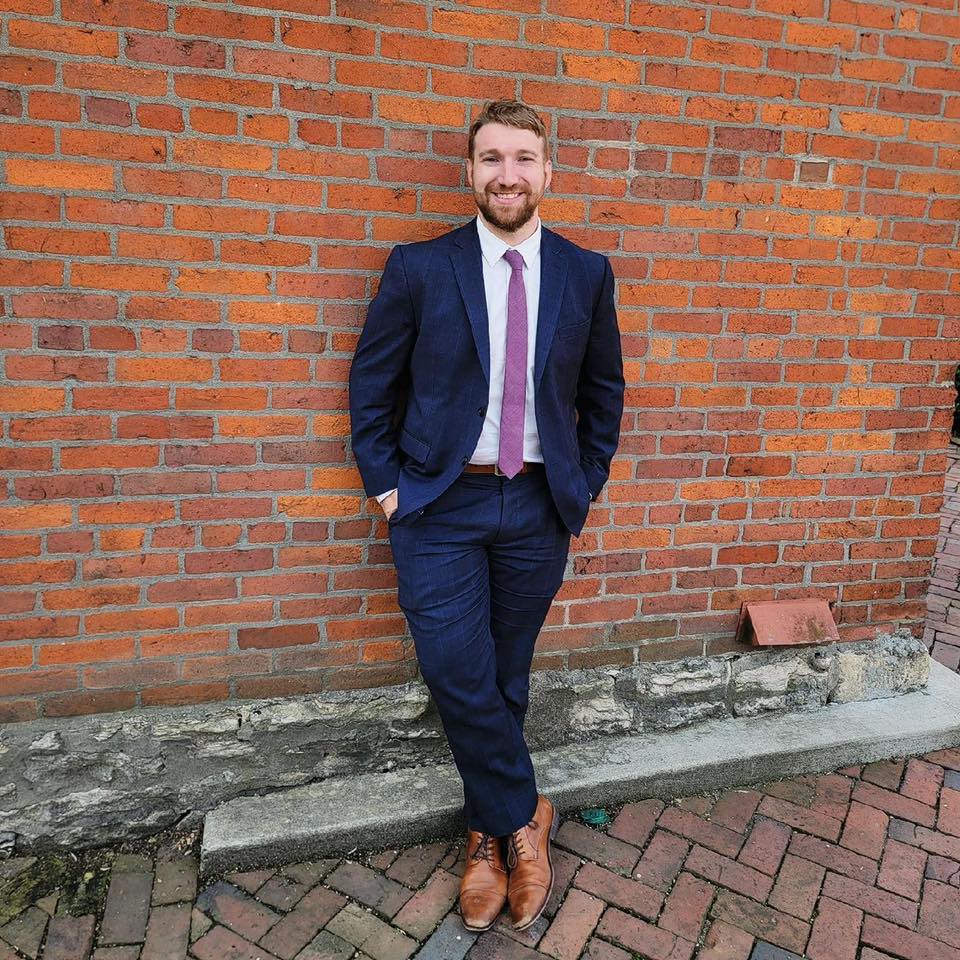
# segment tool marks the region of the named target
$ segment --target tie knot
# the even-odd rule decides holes
[[[508,263],[513,271],[521,270],[524,264],[523,256],[515,249],[508,249],[503,255],[504,258]]]

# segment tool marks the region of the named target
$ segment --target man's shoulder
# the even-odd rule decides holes
[[[551,241],[562,254],[581,263],[591,274],[598,271],[602,274],[605,270],[608,261],[605,255],[581,246],[558,233],[544,226],[544,236],[549,235]]]

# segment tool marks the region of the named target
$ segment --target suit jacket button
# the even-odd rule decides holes
[[[482,406],[478,408],[478,415],[483,416],[484,416],[485,412],[485,407]]]
[[[466,465],[469,461],[469,457],[463,457],[461,461],[462,465]]]

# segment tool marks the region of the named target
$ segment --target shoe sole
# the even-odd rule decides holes
[[[554,816],[550,831],[547,849],[547,858],[550,869],[550,883],[542,905],[533,917],[528,921],[521,925],[514,925],[513,929],[517,931],[522,931],[527,929],[535,923],[541,916],[552,893],[555,879],[555,873],[552,862],[552,857],[551,844],[559,829],[560,823],[560,817],[554,806]]]

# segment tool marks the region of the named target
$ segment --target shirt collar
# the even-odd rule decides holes
[[[495,265],[508,249],[516,249],[522,256],[526,267],[530,268],[540,251],[542,232],[542,224],[538,216],[535,232],[514,248],[492,233],[478,215],[476,221],[482,254],[487,263],[491,266]]]

